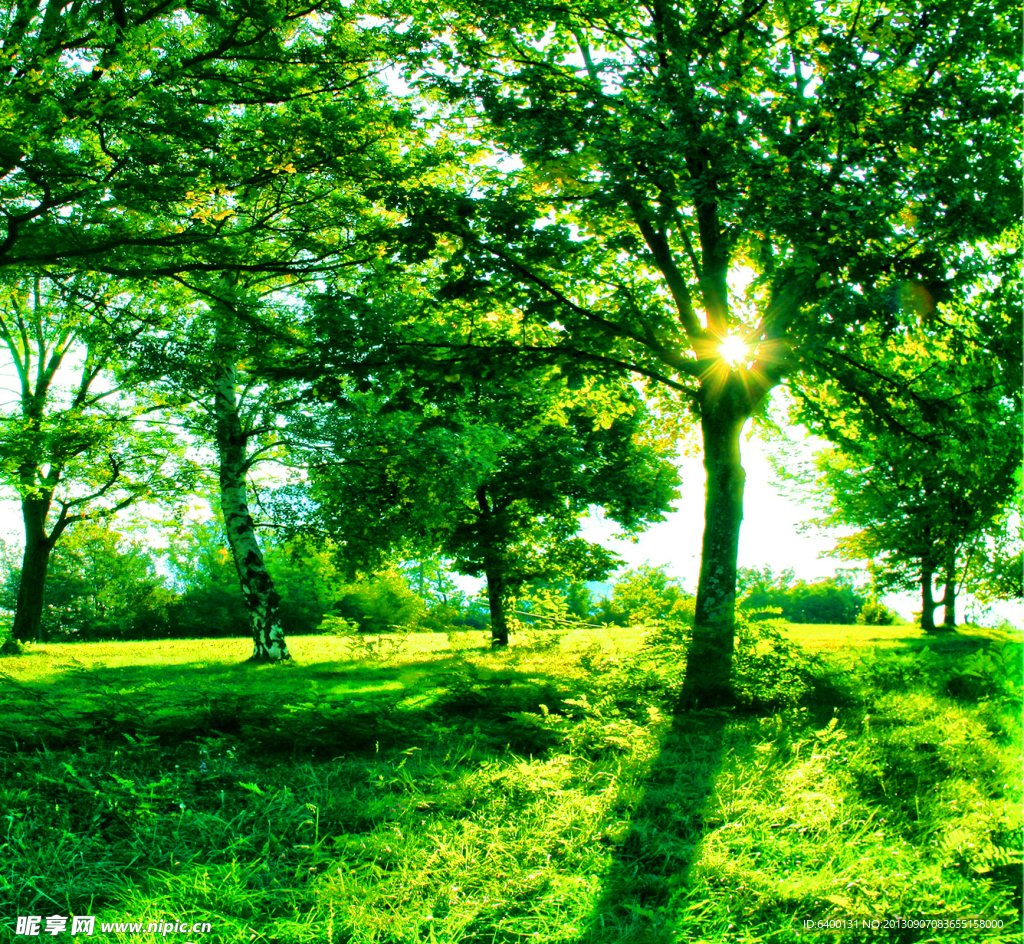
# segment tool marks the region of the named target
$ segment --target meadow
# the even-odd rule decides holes
[[[925,638],[911,627],[749,625],[736,662],[743,707],[731,712],[673,713],[686,635],[673,627],[520,633],[508,651],[492,652],[479,633],[293,638],[291,665],[247,666],[245,640],[40,645],[0,661],[0,939],[26,941],[15,933],[16,916],[95,915],[97,940],[301,944],[637,944],[829,941],[1020,941],[1021,931],[1021,643],[1019,634],[969,629],[949,638]],[[209,933],[101,931],[101,922],[210,923]]]

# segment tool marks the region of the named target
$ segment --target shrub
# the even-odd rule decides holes
[[[895,625],[902,622],[902,618],[893,610],[883,604],[876,598],[871,598],[865,602],[857,616],[856,623],[862,625]]]
[[[745,707],[757,710],[777,709],[795,706],[811,689],[815,677],[822,671],[820,658],[810,653],[788,637],[786,621],[778,619],[751,620],[740,611],[736,621],[736,644],[733,663],[733,684],[739,703]]]
[[[389,573],[352,584],[334,607],[330,615],[355,622],[362,632],[380,633],[397,626],[412,627],[418,624],[424,613],[423,600],[411,590],[404,576]]]

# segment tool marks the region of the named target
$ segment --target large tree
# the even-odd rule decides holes
[[[626,365],[671,385],[691,406],[701,423],[707,479],[705,525],[694,634],[683,693],[685,705],[731,701],[736,559],[744,485],[739,433],[773,388],[813,352],[819,360],[842,359],[845,339],[867,323],[896,325],[906,314],[887,300],[894,284],[905,281],[936,300],[960,277],[964,244],[1002,232],[1018,214],[1019,190],[1012,148],[1012,85],[1018,49],[1009,5],[967,8],[947,0],[921,0],[894,6],[876,0],[822,4],[738,0],[710,3],[505,0],[435,6],[411,1],[398,6],[437,31],[433,57],[419,58],[409,74],[450,109],[449,134],[465,142],[473,184],[462,198],[408,204],[430,230],[445,228],[459,302],[490,296],[534,326],[551,327],[540,345],[597,363]]]
[[[26,642],[38,638],[48,564],[53,550],[64,531],[78,521],[110,517],[140,499],[177,488],[186,488],[191,473],[171,430],[149,421],[162,404],[130,373],[122,354],[140,334],[159,325],[162,315],[159,302],[149,302],[116,281],[52,274],[0,284],[0,364],[8,368],[15,384],[14,409],[0,411],[0,486],[18,493],[25,530],[25,543],[13,632],[13,639]]]

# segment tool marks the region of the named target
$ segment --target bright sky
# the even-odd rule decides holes
[[[856,569],[858,562],[822,556],[832,549],[837,537],[815,531],[799,533],[798,524],[816,516],[815,508],[785,498],[773,484],[777,478],[768,460],[768,450],[762,441],[742,439],[741,458],[746,474],[743,521],[740,533],[738,564],[742,567],[771,567],[776,573],[792,567],[797,577],[811,581],[833,576],[837,568]],[[643,534],[637,544],[611,538],[618,531],[613,522],[601,521],[589,525],[584,535],[615,549],[631,568],[645,563],[667,566],[668,573],[681,579],[687,592],[696,592],[699,573],[704,509],[703,504],[705,475],[701,458],[684,458],[680,464],[682,475],[681,498],[677,503],[678,511]],[[1005,617],[1016,625],[1024,625],[1024,603],[999,602],[989,610],[961,596],[957,601],[957,622],[967,619],[988,623]],[[910,594],[890,594],[882,600],[908,620],[921,608],[920,597]],[[805,431],[793,427],[787,431],[807,457],[827,444],[813,437],[805,439]],[[965,614],[964,605],[977,607]],[[941,620],[942,610],[935,615]]]

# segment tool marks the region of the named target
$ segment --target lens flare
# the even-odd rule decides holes
[[[723,360],[734,366],[749,359],[750,353],[748,346],[739,336],[730,334],[724,338],[719,348],[719,353]]]

